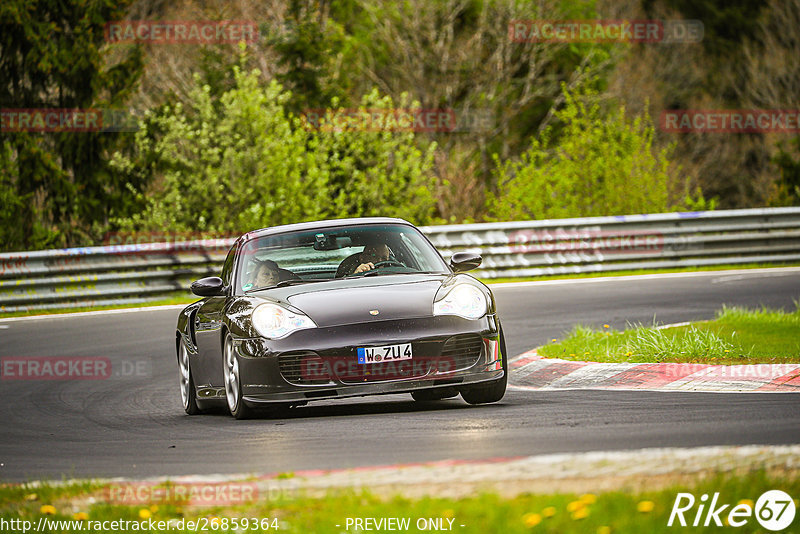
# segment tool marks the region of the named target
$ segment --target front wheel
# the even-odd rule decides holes
[[[468,386],[461,389],[461,397],[468,403],[473,405],[497,402],[503,398],[507,387],[508,375],[508,364],[504,336],[501,328],[500,333],[500,347],[502,362],[502,367],[504,372],[503,377],[495,381],[488,385],[482,385]]]
[[[245,405],[242,394],[241,385],[241,380],[238,360],[236,356],[232,335],[228,333],[225,339],[223,354],[223,366],[224,380],[227,404],[231,415],[237,419],[246,419],[252,415],[251,409]]]
[[[188,351],[185,340],[181,337],[179,343],[178,356],[178,360],[180,375],[180,387],[182,402],[185,412],[190,415],[195,415],[202,412],[197,403],[197,396],[189,359]]]

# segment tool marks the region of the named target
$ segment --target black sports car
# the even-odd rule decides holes
[[[183,405],[187,414],[197,414],[216,403],[226,403],[233,417],[246,418],[255,407],[300,406],[312,400],[407,392],[420,402],[461,396],[470,404],[498,402],[505,393],[508,372],[504,339],[491,290],[464,272],[480,265],[481,256],[466,252],[454,254],[449,265],[425,236],[411,224],[400,219],[364,218],[293,224],[254,231],[241,236],[229,251],[220,276],[200,279],[191,285],[193,293],[204,298],[186,307],[178,316],[176,345]]]

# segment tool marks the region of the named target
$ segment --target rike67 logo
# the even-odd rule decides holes
[[[700,526],[707,527],[713,525],[720,527],[727,526],[738,528],[746,525],[754,518],[761,527],[770,531],[781,531],[791,525],[795,517],[796,511],[796,504],[792,497],[782,490],[770,490],[763,493],[753,505],[752,501],[744,500],[733,506],[729,504],[719,503],[719,493],[714,493],[710,501],[708,494],[703,494],[698,501],[692,493],[678,493],[670,514],[667,526]]]

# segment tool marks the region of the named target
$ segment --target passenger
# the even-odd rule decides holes
[[[245,290],[270,287],[275,285],[280,281],[281,277],[280,273],[281,269],[278,267],[277,263],[271,260],[257,261],[257,265],[251,273],[251,279],[249,283],[244,285],[243,288]]]

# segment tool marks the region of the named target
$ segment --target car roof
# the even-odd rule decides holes
[[[362,218],[351,218],[323,220],[289,224],[270,227],[252,231],[240,236],[239,241],[245,241],[266,236],[289,232],[297,231],[312,230],[318,228],[331,228],[358,225],[383,224],[400,224],[414,227],[411,223],[403,219],[387,217],[366,217]]]

